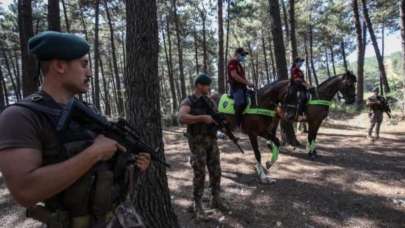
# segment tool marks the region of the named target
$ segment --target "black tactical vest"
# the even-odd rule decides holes
[[[216,135],[217,129],[214,124],[209,125],[202,123],[199,123],[195,124],[191,124],[187,126],[187,131],[188,135],[192,137],[199,136],[208,136],[215,137]],[[191,110],[190,113],[192,115],[207,115],[208,111],[206,103],[201,99],[194,95],[190,96],[186,98],[189,99],[190,103]],[[214,104],[208,99],[212,109],[214,106]]]
[[[117,153],[109,162],[99,162],[89,171],[71,186],[62,192],[45,201],[45,208],[39,207],[28,209],[27,216],[38,220],[47,224],[49,228],[58,227],[62,228],[81,227],[102,227],[106,221],[106,217],[113,211],[114,207],[124,200],[127,193],[129,180],[127,163],[131,159],[127,153]],[[50,96],[43,92],[38,92],[13,105],[15,105],[27,108],[37,114],[40,118],[44,118],[51,123],[53,130],[59,141],[59,145],[57,151],[42,151],[43,163],[44,166],[61,162],[73,157],[86,148],[91,145],[96,135],[72,121],[66,129],[62,131],[56,131],[59,119],[64,107],[56,103]]]

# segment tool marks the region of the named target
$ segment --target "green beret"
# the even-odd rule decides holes
[[[75,35],[67,33],[56,32],[52,31],[47,31],[38,34],[31,38],[29,40],[28,44],[30,53],[36,56],[40,60],[45,61],[53,59],[70,60],[81,58],[89,52],[90,47],[86,40]]]
[[[199,84],[206,85],[210,85],[212,81],[210,77],[204,74],[202,74],[198,76],[195,80],[195,85]]]

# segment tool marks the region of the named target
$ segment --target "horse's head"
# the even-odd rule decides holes
[[[352,104],[355,102],[356,94],[356,90],[355,85],[357,81],[356,77],[352,72],[348,71],[342,76],[342,79],[338,86],[338,91],[343,95],[346,104]]]

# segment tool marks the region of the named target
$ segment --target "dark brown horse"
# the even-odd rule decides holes
[[[243,133],[248,135],[257,161],[256,168],[257,173],[262,183],[268,183],[272,182],[271,177],[267,175],[267,170],[262,166],[261,159],[261,155],[258,144],[258,137],[264,138],[274,143],[271,145],[272,155],[272,160],[265,163],[268,168],[277,161],[280,142],[276,135],[268,131],[269,128],[274,119],[286,118],[288,116],[294,116],[295,113],[286,113],[281,109],[279,108],[279,104],[286,102],[290,103],[295,101],[286,101],[286,96],[289,86],[279,82],[276,82],[265,86],[257,91],[257,104],[252,108],[258,108],[275,111],[275,116],[262,115],[258,114],[244,114],[241,125],[241,129]],[[228,122],[234,127],[235,121],[234,115],[224,114]],[[215,95],[211,97],[219,103],[220,96]]]
[[[329,104],[339,91],[343,96],[346,104],[353,104],[355,100],[355,91],[356,77],[351,72],[347,72],[344,74],[335,76],[328,79],[321,84],[320,84],[318,88],[311,89],[310,91],[312,99],[307,105],[306,116],[307,114],[308,132],[308,140],[307,149],[308,155],[310,159],[314,159],[317,157],[316,144],[316,139],[318,131],[324,119],[328,116],[329,110]],[[272,124],[271,129],[272,134],[275,134],[277,127],[278,120],[275,120],[275,124]]]

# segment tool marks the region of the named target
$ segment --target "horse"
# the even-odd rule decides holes
[[[279,106],[280,103],[294,103],[294,100],[288,100],[287,95],[288,86],[285,86],[278,81],[267,85],[256,91],[255,101],[256,104],[251,107],[246,109],[241,122],[241,132],[249,136],[249,140],[254,151],[256,162],[256,171],[259,178],[262,183],[270,183],[274,182],[262,164],[261,155],[258,144],[258,137],[261,137],[272,142],[271,148],[272,154],[272,159],[266,162],[266,168],[268,169],[277,161],[279,152],[280,142],[274,133],[267,131],[275,118],[279,119],[283,119],[287,121],[291,121],[293,120],[286,117],[295,115],[293,115],[284,111]],[[225,108],[224,106],[233,107],[233,105],[227,101],[221,103],[222,98],[227,97],[227,94],[220,96],[218,93],[210,97],[217,102],[219,113],[222,114],[230,125],[232,129],[235,129],[235,125],[236,119],[234,115],[220,110]]]
[[[355,75],[352,72],[348,71],[346,73],[332,77],[326,80],[322,83],[316,88],[312,88],[309,92],[311,96],[310,100],[307,102],[307,106],[306,112],[308,127],[307,147],[308,157],[312,160],[317,159],[316,140],[317,134],[320,127],[324,119],[328,116],[329,108],[331,101],[339,91],[342,94],[346,104],[350,105],[355,102],[356,93],[355,89],[356,79]],[[272,125],[270,131],[274,134],[276,132],[279,120],[276,119]],[[293,110],[295,105],[290,105],[287,107]],[[295,110],[299,111],[298,110],[295,106]],[[285,85],[288,82],[284,82]],[[294,115],[297,117],[298,114]],[[295,120],[298,118],[294,118]]]

